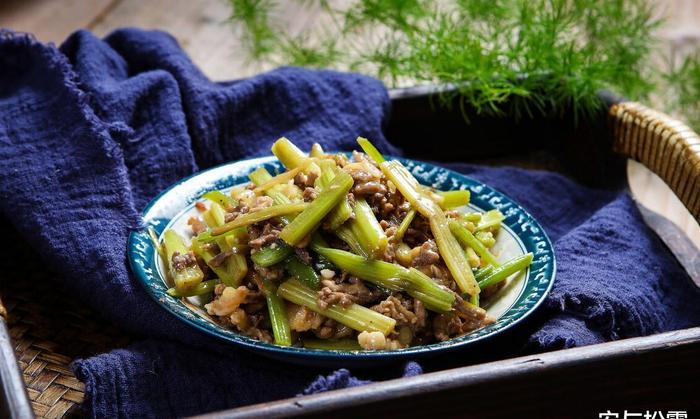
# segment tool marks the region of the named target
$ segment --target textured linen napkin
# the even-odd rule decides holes
[[[61,274],[57,279],[102,316],[144,339],[128,347],[74,362],[75,373],[86,385],[85,411],[92,417],[165,417],[195,414],[290,396],[364,384],[367,379],[381,379],[422,373],[417,363],[382,368],[380,373],[359,371],[360,380],[346,370],[300,367],[269,360],[221,343],[186,326],[152,301],[129,272],[125,246],[129,232],[140,225],[139,212],[157,193],[184,176],[219,163],[268,154],[273,140],[284,134],[305,149],[317,140],[330,150],[351,150],[358,135],[371,138],[384,153],[400,155],[402,151],[384,139],[381,128],[390,106],[385,87],[376,80],[355,74],[283,68],[252,78],[224,83],[210,82],[189,60],[172,37],[164,33],[124,28],[101,40],[84,31],[75,32],[59,49],[9,31],[0,32],[0,206],[5,221],[1,229],[15,228],[31,245],[50,269]],[[666,331],[700,324],[700,294],[669,252],[645,226],[632,200],[626,194],[586,188],[554,173],[456,164],[451,167],[487,183],[516,199],[541,222],[555,244],[558,265],[557,280],[537,323],[528,325],[527,338],[513,346],[513,351],[544,351]]]

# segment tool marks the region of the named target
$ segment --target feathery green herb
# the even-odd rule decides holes
[[[655,45],[652,32],[659,24],[653,13],[651,0],[457,0],[449,2],[436,2],[424,0],[356,0],[339,7],[325,0],[307,1],[299,7],[318,7],[326,24],[311,25],[294,34],[284,32],[285,25],[274,22],[276,4],[262,0],[229,0],[233,9],[232,21],[242,24],[246,34],[245,40],[253,58],[273,63],[355,70],[377,76],[392,86],[409,84],[442,83],[454,86],[456,90],[442,94],[443,103],[449,103],[458,96],[479,113],[493,113],[518,117],[540,113],[560,113],[570,108],[578,115],[592,114],[602,105],[596,93],[605,87],[635,99],[646,98],[654,86],[653,66],[649,57]]]

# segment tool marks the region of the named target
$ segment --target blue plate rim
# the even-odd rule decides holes
[[[127,244],[127,250],[130,268],[151,298],[160,306],[178,319],[206,334],[257,353],[262,352],[269,356],[301,358],[346,359],[350,358],[359,360],[416,358],[441,352],[455,351],[497,336],[521,323],[534,313],[543,303],[553,286],[557,275],[556,257],[553,245],[549,237],[537,220],[517,201],[493,187],[469,176],[432,163],[403,157],[387,156],[387,158],[399,160],[411,170],[416,165],[422,165],[443,171],[454,177],[466,179],[462,184],[473,184],[485,187],[515,205],[539,230],[551,254],[551,273],[547,285],[533,304],[516,318],[511,320],[506,324],[490,332],[472,338],[469,334],[442,342],[393,350],[365,351],[322,350],[291,346],[286,347],[255,340],[232,331],[231,335],[220,334],[217,329],[225,330],[216,324],[213,330],[200,324],[211,321],[198,317],[198,321],[181,315],[160,300],[167,297],[184,305],[180,300],[160,292],[149,285],[148,274],[137,263],[135,248],[139,240],[137,236],[146,232],[144,218],[152,208],[166,194],[189,180],[228,166],[233,166],[232,171],[238,170],[235,165],[248,166],[279,162],[274,156],[262,156],[219,164],[180,179],[163,190],[150,201],[140,213],[142,227],[131,231]],[[528,281],[531,272],[528,268],[527,277]],[[518,240],[522,243],[521,237],[516,233]],[[487,329],[493,324],[476,331]],[[184,307],[197,316],[191,309]],[[499,318],[494,325],[499,323]]]

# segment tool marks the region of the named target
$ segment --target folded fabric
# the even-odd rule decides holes
[[[100,314],[146,340],[133,346],[74,363],[75,374],[86,384],[86,412],[93,417],[164,417],[185,415],[366,383],[365,379],[381,379],[421,373],[418,364],[386,367],[380,373],[359,371],[360,380],[347,371],[291,366],[227,346],[183,324],[153,303],[129,272],[125,248],[129,231],[140,226],[139,211],[165,187],[198,170],[227,161],[268,154],[271,142],[283,134],[307,149],[313,141],[321,141],[327,149],[351,150],[358,135],[369,137],[386,153],[401,154],[381,133],[389,105],[386,89],[376,80],[355,74],[284,68],[249,79],[223,83],[212,83],[194,66],[167,33],[125,29],[100,40],[81,30],[69,38],[59,49],[36,42],[29,36],[0,31],[0,206],[3,215],[37,251],[52,270],[61,273],[60,281]],[[488,183],[516,199],[540,221],[555,243],[559,277],[543,311],[543,323],[531,325],[530,338],[513,346],[513,354],[526,345],[533,351],[548,350],[652,333],[700,324],[700,294],[669,252],[645,226],[633,202],[623,193],[587,189],[557,174],[508,168],[489,168],[459,164],[452,167]]]

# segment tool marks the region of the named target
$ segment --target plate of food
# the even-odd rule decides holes
[[[479,181],[439,166],[409,159],[384,157],[367,139],[358,138],[358,150],[351,153],[328,153],[317,143],[306,154],[284,137],[272,144],[273,156],[228,163],[194,174],[163,191],[143,211],[144,228],[131,233],[127,254],[136,277],[158,304],[178,318],[201,331],[255,352],[296,362],[347,362],[414,358],[462,348],[504,332],[528,316],[538,307],[552,287],[556,271],[553,247],[544,230],[528,212],[510,198]]]

